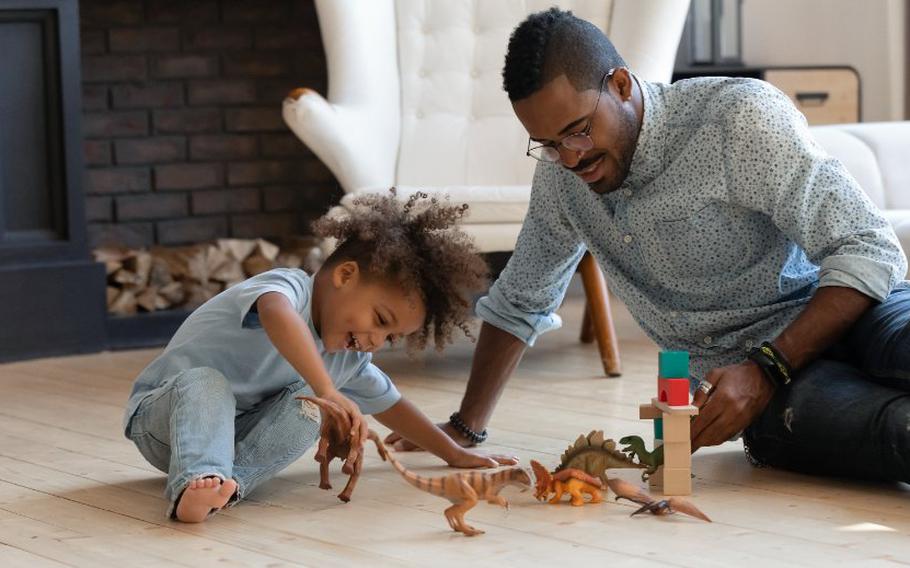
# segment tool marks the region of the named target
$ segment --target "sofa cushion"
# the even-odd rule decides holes
[[[530,195],[530,185],[509,185],[501,186],[492,185],[488,186],[452,186],[430,187],[400,186],[396,188],[400,198],[406,199],[418,190],[434,196],[448,196],[453,204],[467,203],[469,208],[464,221],[470,224],[485,224],[522,223],[527,213]],[[345,195],[342,200],[342,205],[349,206],[356,197],[365,193],[387,192],[389,188],[372,188]]]
[[[866,142],[852,134],[846,131],[842,125],[815,127],[811,128],[812,135],[825,151],[842,162],[847,169],[869,196],[876,206],[883,210],[886,206],[887,200],[882,181],[882,175],[875,154]]]

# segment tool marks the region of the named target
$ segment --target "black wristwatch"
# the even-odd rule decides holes
[[[774,385],[778,387],[787,385],[792,381],[793,375],[792,369],[782,354],[769,342],[763,342],[760,346],[752,348],[748,353],[747,358],[757,364]]]

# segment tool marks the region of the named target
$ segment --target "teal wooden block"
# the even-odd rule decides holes
[[[653,419],[654,427],[654,440],[663,440],[663,418]]]
[[[689,353],[685,351],[661,351],[659,354],[659,378],[689,378]]]

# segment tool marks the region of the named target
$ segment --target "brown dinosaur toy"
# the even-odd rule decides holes
[[[647,511],[655,515],[668,515],[676,512],[680,512],[707,522],[712,522],[710,518],[702,512],[689,501],[680,497],[672,497],[661,500],[656,499],[638,486],[620,479],[616,478],[608,481],[610,488],[614,492],[616,500],[623,498],[643,505],[631,514],[631,516]]]
[[[569,493],[571,497],[570,502],[572,506],[583,506],[586,502],[582,494],[589,494],[591,503],[601,503],[603,485],[600,480],[578,469],[572,468],[561,470],[552,474],[548,472],[544,466],[535,460],[531,460],[530,464],[536,477],[535,497],[541,501],[549,499],[549,504],[558,504],[565,493]],[[551,493],[555,495],[550,498]]]
[[[344,460],[342,472],[350,476],[345,488],[338,496],[341,501],[349,502],[361,472],[363,460],[363,442],[358,431],[351,435],[352,425],[349,414],[336,404],[330,401],[316,397],[302,396],[296,399],[313,403],[319,408],[321,416],[320,437],[317,451],[314,458],[320,465],[320,489],[331,490],[328,468],[330,462],[336,458]],[[378,435],[370,429],[367,437],[378,446],[382,443]]]
[[[377,448],[383,460],[388,460],[407,482],[421,490],[448,500],[453,504],[443,512],[452,529],[467,536],[475,536],[484,532],[467,524],[464,519],[465,514],[481,500],[509,509],[509,502],[498,493],[509,484],[521,487],[523,491],[531,488],[531,477],[523,467],[515,466],[494,472],[471,471],[454,473],[442,477],[426,478],[408,470],[389,453],[381,441],[377,441]]]

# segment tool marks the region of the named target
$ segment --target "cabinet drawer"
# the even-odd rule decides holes
[[[778,88],[791,98],[795,105],[805,116],[810,125],[815,125],[859,122],[859,79],[854,69],[844,68],[820,69],[802,68],[768,69],[764,74],[764,79]]]

